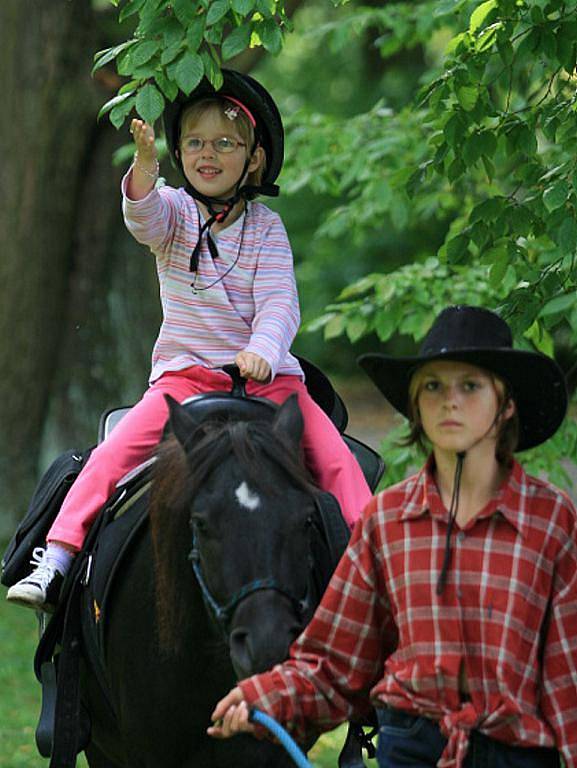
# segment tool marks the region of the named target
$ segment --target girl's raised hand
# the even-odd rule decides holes
[[[142,120],[136,118],[131,121],[130,127],[130,131],[133,136],[137,151],[141,159],[145,161],[156,160],[157,156],[157,152],[155,144],[155,139],[154,128]]]

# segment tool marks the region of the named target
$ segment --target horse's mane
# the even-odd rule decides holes
[[[165,652],[177,652],[187,621],[187,605],[181,597],[183,580],[192,578],[192,567],[184,557],[175,556],[184,531],[188,534],[188,521],[191,501],[211,472],[230,456],[234,456],[243,472],[256,488],[281,495],[284,489],[278,487],[263,473],[262,456],[264,455],[286,474],[288,483],[308,493],[314,493],[316,489],[305,467],[301,451],[297,452],[280,436],[273,433],[270,421],[215,421],[201,424],[186,443],[191,446],[186,452],[174,436],[170,436],[158,447],[151,494],[150,519],[156,577],[156,598],[160,649]]]

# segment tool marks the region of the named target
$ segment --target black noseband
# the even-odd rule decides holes
[[[309,557],[310,566],[306,592],[303,598],[297,598],[288,590],[279,584],[275,578],[269,577],[254,580],[242,586],[224,605],[219,603],[212,594],[203,575],[200,560],[200,553],[197,547],[193,532],[193,545],[189,556],[195,576],[199,585],[205,604],[228,639],[230,623],[235,610],[242,601],[257,591],[271,590],[277,592],[287,598],[292,605],[298,618],[302,621],[310,607],[311,595],[312,558]]]

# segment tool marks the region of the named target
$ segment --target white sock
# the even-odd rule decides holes
[[[44,560],[52,565],[64,576],[68,571],[74,558],[75,554],[59,544],[55,542],[49,542],[47,545]]]

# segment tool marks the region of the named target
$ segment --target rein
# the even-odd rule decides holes
[[[310,578],[313,566],[312,557],[309,557],[310,565],[307,588],[304,598],[298,598],[283,586],[273,577],[268,577],[254,580],[240,587],[234,595],[224,604],[219,603],[210,590],[202,571],[200,554],[193,532],[192,537],[193,545],[188,557],[202,594],[205,604],[216,620],[227,638],[229,625],[235,610],[244,599],[258,591],[272,590],[286,597],[291,603],[300,620],[304,617],[311,604],[310,589]]]
[[[275,736],[290,756],[295,764],[300,768],[313,768],[305,755],[293,739],[283,727],[272,717],[255,708],[251,708],[249,712],[249,721],[263,726]]]

